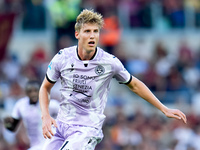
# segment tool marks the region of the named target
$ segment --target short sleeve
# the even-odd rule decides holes
[[[21,120],[22,114],[21,116],[20,110],[21,104],[19,102],[21,101],[17,102],[13,109],[12,113],[12,117],[19,120],[20,118]]]
[[[63,53],[62,55],[63,51],[61,49],[53,58],[49,64],[47,70],[46,76],[49,82],[55,83],[58,79],[60,76],[60,67],[62,63],[63,55],[62,57]]]
[[[113,58],[114,62],[113,61],[115,72],[114,79],[115,77],[117,81],[121,84],[127,84],[131,81],[132,77],[131,75],[126,69],[118,58],[114,56]]]

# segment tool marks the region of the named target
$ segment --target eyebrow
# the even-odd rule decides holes
[[[97,29],[83,29],[83,31],[89,31],[94,30],[95,31],[99,31],[98,27]]]

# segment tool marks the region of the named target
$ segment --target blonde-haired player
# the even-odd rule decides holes
[[[125,84],[135,93],[153,105],[161,111],[168,117],[179,119],[183,120],[186,124],[186,116],[180,110],[168,108],[161,103],[141,81],[131,75],[124,67],[118,58],[106,52],[99,47],[97,47],[99,39],[100,30],[103,25],[103,17],[99,13],[86,9],[81,12],[77,18],[75,26],[75,36],[78,41],[78,45],[62,49],[56,54],[49,64],[45,79],[44,80],[40,89],[39,99],[42,112],[43,128],[43,137],[51,139],[46,145],[44,149],[47,150],[94,150],[96,145],[103,139],[102,126],[106,116],[103,114],[107,101],[107,97],[110,87],[110,82],[114,77],[120,84]],[[56,121],[49,115],[48,107],[50,91],[54,84],[60,77],[62,86],[60,90],[62,99],[58,115]],[[51,126],[53,125],[57,127],[55,135],[52,131]]]

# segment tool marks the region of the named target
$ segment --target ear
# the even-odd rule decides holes
[[[77,31],[75,31],[75,35],[76,39],[79,39],[79,32]]]

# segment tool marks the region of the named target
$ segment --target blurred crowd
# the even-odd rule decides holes
[[[154,42],[153,54],[149,59],[134,57],[134,54],[129,56],[124,49],[121,38],[124,30],[134,30],[141,29],[150,31],[163,30],[182,30],[191,29],[198,30],[200,26],[200,0],[2,0],[0,3],[0,51],[1,51],[0,64],[0,150],[24,150],[28,147],[28,143],[25,134],[22,129],[15,133],[9,133],[3,126],[2,121],[3,117],[11,112],[14,105],[17,100],[25,95],[24,90],[25,83],[30,79],[35,78],[41,80],[44,78],[48,63],[51,60],[52,56],[46,53],[43,47],[37,47],[32,54],[26,63],[22,63],[20,59],[14,54],[9,53],[8,47],[9,41],[15,29],[14,27],[16,19],[21,18],[20,29],[22,32],[31,31],[37,31],[54,30],[55,34],[54,40],[55,42],[54,55],[60,49],[77,43],[74,37],[74,25],[77,14],[84,8],[92,8],[104,15],[105,23],[100,39],[100,45],[107,51],[113,54],[119,58],[130,73],[142,80],[161,101],[166,104],[179,106],[187,115],[189,124],[185,125],[181,121],[165,118],[157,112],[152,111],[151,106],[149,106],[150,113],[145,114],[142,106],[133,113],[127,114],[124,105],[126,100],[112,94],[107,101],[112,100],[106,109],[107,118],[103,128],[105,137],[101,143],[97,146],[96,150],[200,150],[200,87],[200,48],[194,49],[188,45],[187,41],[183,40],[180,42],[175,55],[170,50],[163,42],[158,40]],[[115,114],[109,117],[109,110],[111,107],[115,109]],[[59,100],[59,94],[55,91],[53,97]],[[50,23],[53,28],[48,28]],[[116,93],[120,96],[124,93]]]

